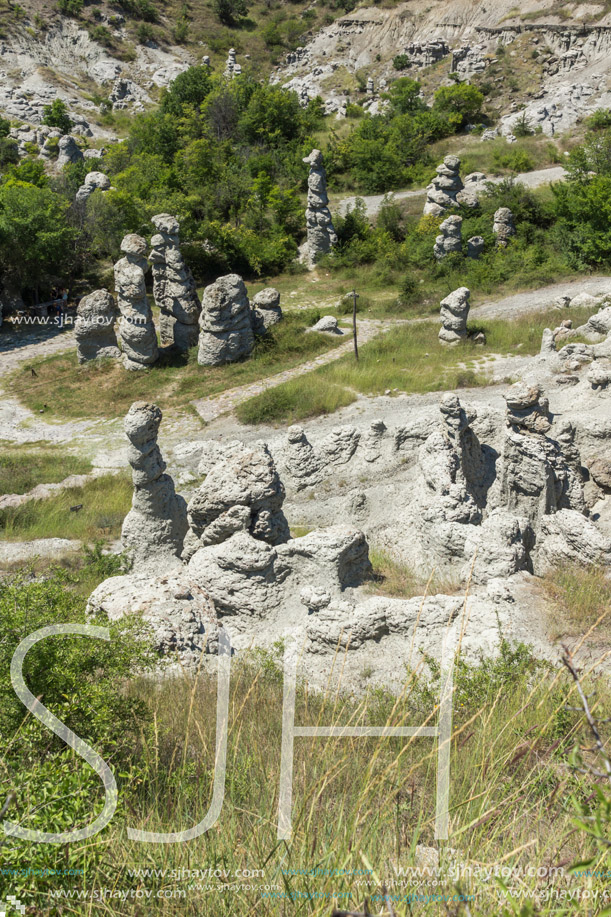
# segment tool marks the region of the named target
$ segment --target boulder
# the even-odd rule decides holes
[[[439,228],[440,233],[436,238],[434,248],[434,253],[435,257],[438,261],[443,259],[449,253],[462,253],[462,217],[455,215],[451,215],[441,223]]]
[[[253,329],[256,334],[262,335],[266,333],[269,329],[282,320],[282,311],[280,305],[280,293],[274,288],[269,287],[262,290],[253,297],[252,304],[252,319]]]
[[[325,333],[335,335],[341,335],[344,333],[338,326],[338,321],[336,317],[328,315],[323,317],[307,331]]]
[[[78,306],[74,331],[77,349],[77,356],[79,364],[102,357],[108,357],[117,359],[122,356],[118,346],[114,326],[119,314],[113,296],[106,290],[98,290],[82,298]]]
[[[449,294],[441,303],[440,316],[442,324],[439,334],[439,340],[446,344],[454,344],[467,338],[467,320],[470,308],[469,304],[470,292],[468,288],[462,287]]]
[[[121,315],[119,323],[119,334],[123,351],[124,367],[129,370],[140,370],[158,360],[157,338],[151,311],[146,293],[145,276],[148,266],[145,256],[147,242],[140,236],[131,233],[124,238],[121,247],[124,257],[114,266],[115,286],[118,305]]]

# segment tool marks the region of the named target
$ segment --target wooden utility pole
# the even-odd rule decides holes
[[[358,363],[359,357],[358,349],[357,332],[357,323],[356,319],[357,307],[357,301],[358,295],[354,289],[353,292],[353,338],[355,358]]]

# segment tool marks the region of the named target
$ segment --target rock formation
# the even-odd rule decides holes
[[[495,212],[494,217],[493,232],[497,238],[497,245],[504,248],[508,243],[510,239],[516,232],[513,214],[509,208],[501,207]]]
[[[161,347],[172,347],[181,352],[186,351],[198,342],[198,321],[201,309],[194,280],[190,270],[185,264],[180,250],[179,233],[179,224],[176,218],[168,214],[159,214],[151,218],[157,232],[151,240],[152,249],[149,258],[152,265],[154,299],[160,310],[159,328]]]
[[[280,305],[280,293],[274,288],[269,287],[262,290],[254,296],[251,304],[252,308],[252,323],[254,332],[260,335],[265,334],[269,329],[282,320],[282,311]]]
[[[470,292],[468,288],[462,287],[454,291],[441,301],[440,317],[442,322],[442,327],[439,333],[439,340],[443,343],[454,344],[467,338],[467,320],[470,306],[469,304]]]
[[[84,157],[74,137],[70,135],[64,135],[59,138],[58,150],[57,167],[62,168],[67,164],[80,162]]]
[[[436,169],[436,176],[427,188],[427,196],[423,213],[441,217],[447,210],[457,206],[457,195],[464,187],[459,173],[460,167],[460,158],[449,154]]]
[[[164,473],[166,466],[156,442],[163,413],[156,405],[136,401],[127,413],[124,423],[125,432],[130,443],[128,458],[131,466],[134,489],[132,508],[125,518],[122,529],[122,543],[124,548],[139,566],[148,565],[156,568],[163,562],[178,562],[187,530],[187,508],[184,499],[176,494],[172,478]]]
[[[462,217],[455,215],[451,215],[444,220],[439,227],[440,233],[436,238],[434,248],[434,253],[435,257],[438,261],[444,259],[448,253],[462,253]]]
[[[467,240],[467,257],[476,260],[480,257],[484,250],[485,244],[483,237],[479,236],[473,236]]]
[[[282,510],[285,492],[268,449],[262,444],[253,448],[241,447],[214,466],[188,504],[189,533],[185,541],[184,556],[188,560],[199,547],[222,543],[239,531],[249,532],[252,537],[274,545],[287,541],[289,537],[289,528]]]
[[[304,253],[306,263],[312,268],[320,257],[330,252],[332,248],[337,242],[337,238],[328,206],[328,199],[326,187],[326,175],[323,163],[322,153],[315,149],[302,161],[310,167],[308,179],[308,190],[306,214],[307,238]]]
[[[205,288],[202,300],[202,309],[199,320],[200,333],[199,338],[198,363],[205,366],[213,366],[233,362],[249,355],[253,349],[254,341],[250,306],[245,285],[237,274],[230,274],[220,278],[214,283]]]
[[[229,48],[224,74],[224,76],[231,79],[239,73],[241,73],[241,66],[236,63],[236,52],[234,48]]]
[[[76,195],[75,200],[77,204],[85,204],[93,192],[97,190],[105,191],[109,190],[111,186],[110,179],[103,172],[93,171],[86,175],[84,182],[79,188]]]
[[[82,298],[78,306],[74,331],[77,348],[77,355],[79,364],[102,357],[121,358],[121,353],[118,347],[114,326],[118,316],[118,311],[113,297],[107,290],[98,290]]]
[[[114,269],[116,294],[121,317],[119,323],[119,334],[122,346],[124,363],[127,370],[138,370],[154,363],[158,358],[158,346],[154,324],[146,293],[145,280],[145,273],[148,267],[145,255],[146,243],[142,237],[135,234],[129,234],[123,239],[121,247],[124,257],[117,262]]]
[[[344,333],[338,326],[338,321],[336,317],[328,315],[330,316],[324,316],[315,323],[308,331],[337,335],[341,335]]]

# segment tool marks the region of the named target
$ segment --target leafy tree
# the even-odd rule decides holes
[[[457,126],[462,126],[480,114],[483,101],[483,94],[475,87],[467,83],[460,83],[450,86],[443,86],[435,92],[433,108],[441,112],[447,113]]]
[[[408,77],[402,77],[395,81],[392,85],[388,95],[390,103],[392,114],[404,114],[415,111],[424,109],[425,105],[420,95],[421,87],[420,83]]]
[[[40,160],[32,160],[26,159],[20,163],[9,168],[9,173],[12,179],[34,185],[41,188],[48,185],[48,179],[45,172],[44,165]]]
[[[0,138],[8,137],[10,130],[10,121],[0,116]]]
[[[611,130],[605,130],[598,133],[588,133],[584,143],[572,150],[567,163],[567,170],[571,179],[581,181],[589,181],[593,173],[600,175],[611,175]]]
[[[63,100],[59,99],[55,99],[51,104],[44,107],[43,112],[43,124],[60,130],[64,134],[69,133],[72,127],[72,122],[68,114],[67,107]]]
[[[58,0],[58,9],[63,15],[75,17],[79,17],[84,5],[84,0]]]
[[[392,62],[393,66],[396,70],[404,70],[408,68],[409,64],[409,56],[405,54],[395,55]]]
[[[248,6],[245,0],[212,0],[212,6],[221,23],[229,27],[234,26],[238,23],[239,19],[245,17],[248,12]]]
[[[212,90],[212,83],[208,67],[195,66],[180,74],[171,84],[169,88],[164,90],[160,102],[160,109],[162,114],[181,115],[183,106],[190,105],[199,108]]]
[[[11,163],[17,163],[19,160],[18,144],[11,138],[6,136],[0,136],[0,167],[3,167]]]
[[[10,179],[0,187],[0,275],[13,287],[33,291],[37,294],[40,288],[66,276],[71,266],[71,254],[73,250],[76,232],[67,222],[66,215],[69,203],[47,188],[40,188],[27,183]]]

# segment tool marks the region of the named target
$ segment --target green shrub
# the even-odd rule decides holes
[[[79,17],[84,5],[84,0],[58,0],[58,9],[63,15],[75,17]]]
[[[72,122],[69,116],[66,104],[60,99],[55,99],[51,104],[44,107],[42,123],[50,127],[57,128],[64,134],[68,134],[72,127]]]
[[[400,71],[408,68],[410,64],[408,55],[405,54],[395,55],[392,62],[395,69]]]

